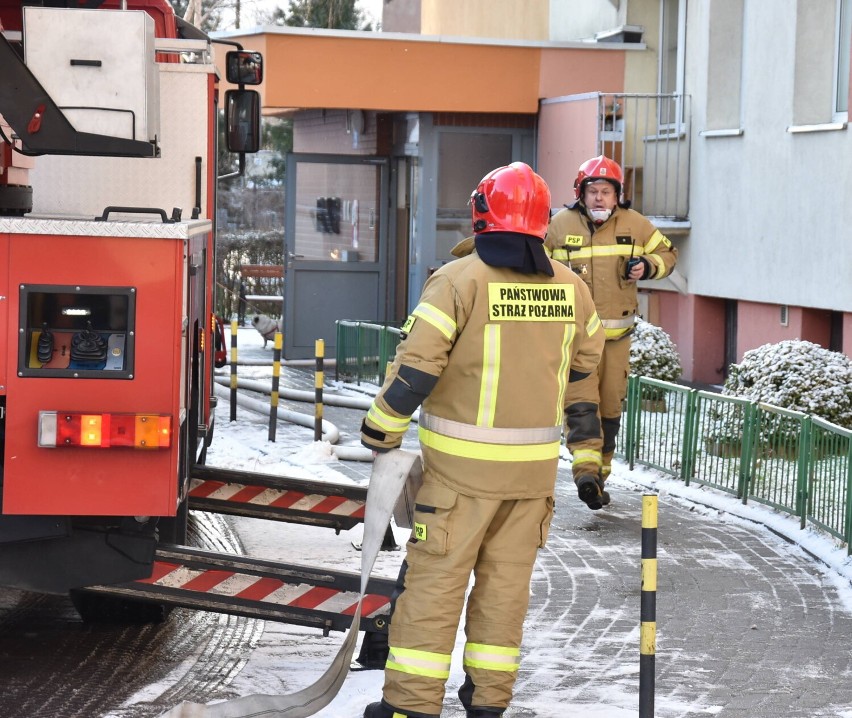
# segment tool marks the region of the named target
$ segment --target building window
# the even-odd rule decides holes
[[[710,6],[708,53],[707,102],[706,131],[714,131],[739,129],[741,122],[741,99],[743,54],[744,0],[714,0]]]
[[[487,173],[498,167],[508,165],[513,159],[513,133],[488,132],[482,128],[474,130],[441,130],[438,136],[438,170],[436,186],[437,206],[435,231],[437,259],[446,263],[454,258],[450,251],[456,244],[472,234],[469,200],[472,192]]]
[[[798,0],[796,6],[796,25],[793,112],[792,121],[793,127],[804,127],[846,121],[847,112],[838,108],[848,106],[850,22],[848,16],[852,2],[848,0]]]
[[[686,0],[662,0],[661,5],[659,67],[658,93],[664,95],[683,95],[683,89],[686,18]],[[679,120],[678,113],[681,109],[681,103],[675,102],[660,102],[659,122],[661,130],[677,127]]]
[[[837,0],[837,42],[835,72],[835,121],[846,121],[848,114],[848,105],[850,74],[850,38],[852,34],[852,0]]]

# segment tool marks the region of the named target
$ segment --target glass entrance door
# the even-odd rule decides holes
[[[288,358],[313,358],[316,339],[324,339],[327,357],[335,356],[337,319],[385,322],[388,314],[387,269],[389,263],[387,233],[388,218],[389,162],[386,158],[292,153],[287,156],[286,177],[284,308],[283,312],[284,356]]]

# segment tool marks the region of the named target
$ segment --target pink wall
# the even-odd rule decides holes
[[[738,305],[737,320],[737,361],[741,360],[745,351],[770,343],[798,339],[815,343],[827,348],[830,335],[830,316],[828,311],[791,306],[788,310],[788,326],[782,326],[780,321],[781,307],[777,305],[752,303],[740,301]]]
[[[710,384],[721,384],[723,380],[725,333],[725,300],[691,295],[684,296],[670,292],[657,291],[652,294],[649,321],[660,326],[671,336],[677,347],[681,360],[684,380]],[[765,344],[797,339],[828,347],[830,336],[830,312],[825,310],[796,307],[788,307],[788,326],[781,326],[781,309],[779,305],[752,303],[740,301],[737,310],[737,333],[736,362],[741,361],[745,352]],[[842,352],[852,358],[852,312],[843,315],[843,333]]]
[[[545,103],[541,105],[539,116],[539,126],[537,172],[547,181],[552,197],[551,204],[555,209],[574,201],[573,185],[580,164],[589,158],[598,155],[597,139],[598,103],[595,98],[580,101]]]
[[[671,292],[656,292],[655,297],[658,307],[658,324],[671,336],[677,347],[681,360],[684,380],[718,385],[723,382],[724,346],[725,316],[723,300],[692,295],[682,295]]]

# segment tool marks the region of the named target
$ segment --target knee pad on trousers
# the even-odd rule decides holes
[[[616,439],[620,428],[621,416],[617,417],[607,417],[602,419],[603,444],[602,449],[603,453],[611,455],[614,451],[616,446]]]
[[[590,402],[577,402],[568,406],[566,410],[566,420],[568,431],[566,442],[569,445],[592,439],[601,439],[601,424],[598,414],[598,405]]]

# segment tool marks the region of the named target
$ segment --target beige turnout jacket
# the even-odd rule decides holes
[[[571,268],[589,287],[608,339],[617,339],[632,329],[638,303],[636,282],[625,279],[625,271],[628,260],[632,257],[646,259],[650,269],[647,279],[660,279],[670,274],[677,261],[677,251],[666,237],[643,215],[631,209],[616,208],[610,218],[592,232],[589,219],[581,213],[579,202],[556,213],[551,220],[544,245],[551,257]]]
[[[558,262],[552,262],[555,276],[523,274],[510,269],[488,266],[474,253],[443,266],[427,281],[420,301],[403,327],[405,335],[384,383],[362,426],[362,443],[380,451],[399,446],[414,411],[420,403],[419,434],[426,471],[459,492],[469,496],[508,499],[550,496],[554,489],[567,384],[571,373],[591,373],[599,360],[605,338],[590,293],[580,278]]]

